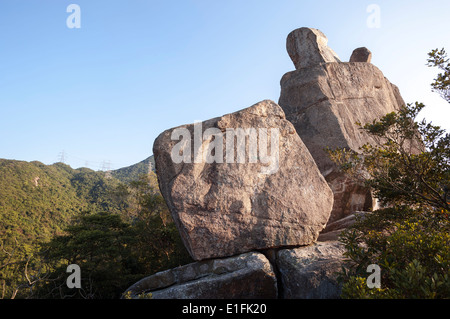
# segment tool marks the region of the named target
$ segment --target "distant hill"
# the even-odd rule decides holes
[[[143,174],[148,174],[150,166],[150,164],[153,171],[155,166],[154,156],[153,155],[140,162],[133,165],[115,170],[111,172],[111,176],[124,183],[127,183],[131,181],[136,180]]]
[[[61,232],[74,216],[84,211],[99,211],[120,212],[125,204],[120,198],[116,196],[117,186],[121,183],[127,183],[138,178],[141,174],[147,174],[150,163],[155,164],[152,156],[136,164],[107,173],[86,168],[73,169],[68,165],[61,163],[46,165],[37,161],[29,162],[13,160],[0,159],[0,240],[5,241],[18,240],[22,243],[32,243],[44,241]]]
[[[84,213],[102,213],[121,214],[127,221],[139,208],[139,190],[125,185],[133,180],[137,180],[143,174],[147,174],[154,157],[150,157],[134,165],[109,172],[96,171],[86,168],[73,169],[68,165],[61,163],[46,165],[37,161],[30,162],[0,159],[0,288],[0,300],[4,295],[13,296],[15,287],[19,285],[27,285],[28,278],[23,277],[28,266],[35,275],[40,267],[44,267],[43,260],[37,257],[42,245],[66,233],[68,229],[75,229],[79,227],[80,217],[98,216],[102,214],[84,215]],[[178,257],[168,259],[167,248],[183,247],[174,227],[166,228],[166,224],[158,219],[149,219],[150,226],[137,225],[136,232],[143,231],[143,240],[149,236],[163,236],[153,245],[145,243],[146,248],[139,252],[139,257],[149,251],[149,259],[143,258],[140,265],[149,271],[158,270],[168,263],[177,263]],[[82,233],[77,241],[93,247],[98,244],[97,239],[104,235],[102,228],[86,233]],[[132,271],[138,272],[143,270],[135,265]],[[159,251],[160,245],[166,245],[164,250]],[[161,216],[160,210],[156,216]],[[107,222],[103,227],[109,227]],[[109,260],[112,265],[116,262]],[[129,279],[121,278],[125,282]],[[69,224],[75,227],[68,228]]]
[[[119,182],[116,178],[108,178],[104,172],[97,172],[87,168],[74,169],[62,163],[47,165],[37,161],[29,162],[13,160],[0,159],[0,237],[2,241],[17,240],[21,242],[30,244],[47,240],[56,234],[61,233],[73,216],[84,211],[120,211],[120,201],[114,198],[114,192]]]

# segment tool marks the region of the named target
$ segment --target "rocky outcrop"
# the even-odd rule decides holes
[[[153,147],[160,188],[175,221],[185,245],[193,258],[199,260],[235,255],[249,251],[288,246],[307,245],[315,241],[329,218],[333,202],[333,193],[322,176],[308,150],[299,137],[291,123],[285,119],[283,111],[276,103],[266,100],[240,111],[200,123],[186,125],[165,131],[156,140]],[[213,159],[204,153],[215,154]],[[186,146],[181,153],[181,144]]]
[[[353,51],[351,56],[349,62],[362,62],[369,63],[371,62],[372,54],[370,50],[369,50],[365,47],[360,47],[362,48],[358,48]]]
[[[287,50],[297,70],[285,74],[281,80],[281,92],[279,104],[266,100],[240,111],[202,122],[178,127],[163,132],[155,141],[153,149],[160,188],[187,249],[197,262],[155,274],[141,280],[127,290],[131,297],[150,292],[153,298],[217,299],[256,298],[339,298],[341,289],[337,276],[344,262],[344,246],[338,240],[339,234],[374,207],[375,203],[370,190],[342,173],[330,159],[325,149],[346,148],[358,151],[363,144],[375,142],[356,123],[368,123],[402,107],[404,103],[397,88],[387,80],[379,69],[371,64],[371,52],[364,47],[354,50],[350,62],[341,62],[334,51],[328,48],[326,36],[317,29],[301,28],[290,33],[287,39]]]
[[[374,143],[373,139],[361,129],[356,123],[368,123],[378,119],[388,113],[399,110],[405,104],[397,88],[386,79],[381,71],[371,63],[347,63],[327,62],[308,66],[286,73],[281,80],[281,91],[279,105],[285,110],[286,117],[293,125],[314,158],[320,170],[334,192],[334,206],[329,222],[345,217],[355,211],[372,209],[374,205],[374,200],[369,189],[360,184],[356,183],[345,174],[341,174],[324,149],[348,148],[357,151],[364,143]]]
[[[341,286],[337,279],[344,261],[343,253],[344,249],[342,244],[336,241],[313,243],[308,246],[289,249],[274,250],[270,262],[262,253],[252,252],[222,259],[215,259],[197,262],[157,273],[141,280],[128,288],[124,294],[129,298],[137,298],[150,295],[152,299],[273,299],[278,298],[293,299],[297,298],[306,299],[330,299],[339,298]]]
[[[337,241],[341,232],[351,226],[356,222],[358,218],[363,219],[366,214],[370,214],[370,212],[356,212],[343,218],[327,224],[326,228],[322,231],[317,240],[318,242],[333,241]]]
[[[286,249],[280,250],[277,254],[277,265],[280,276],[282,291],[282,297],[286,299],[335,299],[340,297],[341,285],[338,281],[338,274],[344,262],[343,252],[344,248],[342,244],[336,241],[322,243],[316,243],[309,246],[292,249]]]
[[[265,256],[260,253],[252,252],[233,257],[197,262],[154,274],[141,280],[126,290],[125,295],[136,299],[139,295],[151,293],[151,299],[252,299],[277,298],[277,281],[271,265]]]
[[[322,63],[335,62],[340,62],[339,58],[333,50],[327,46],[328,40],[326,36],[319,30],[310,28],[300,28],[293,31],[287,36],[286,49],[296,68],[299,69],[317,65]]]

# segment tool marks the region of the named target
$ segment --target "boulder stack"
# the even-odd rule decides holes
[[[153,299],[226,299],[230,298],[249,299],[269,299],[277,298],[277,280],[271,264],[262,253],[251,252],[223,259],[214,259],[193,263],[157,273],[151,276],[144,278],[127,289],[125,293],[133,297],[150,292]]]
[[[372,122],[391,112],[400,110],[404,103],[397,88],[387,80],[379,69],[370,63],[372,54],[365,48],[355,49],[350,62],[341,62],[336,53],[327,46],[327,37],[317,29],[301,28],[290,33],[287,38],[287,49],[296,69],[282,76],[279,103],[266,100],[240,111],[205,121],[176,127],[161,133],[155,141],[153,148],[159,185],[185,246],[196,262],[144,278],[127,290],[133,297],[149,292],[156,298],[338,298],[341,288],[336,279],[344,261],[344,247],[337,239],[341,231],[355,222],[356,216],[364,216],[365,212],[374,209],[375,202],[370,189],[357,183],[338,169],[328,156],[326,149],[346,148],[358,151],[363,144],[375,142],[356,123]]]

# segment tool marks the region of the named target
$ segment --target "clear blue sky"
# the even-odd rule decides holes
[[[449,23],[450,0],[406,1],[339,1],[197,0],[193,1],[113,0],[0,0],[0,159],[37,160],[49,165],[58,160],[58,154],[64,150],[66,162],[74,168],[87,165],[94,169],[100,169],[103,161],[110,161],[113,169],[131,165],[151,155],[153,142],[159,133],[168,128],[233,112],[265,99],[278,101],[280,90],[279,82],[283,74],[294,69],[285,49],[285,39],[289,32],[303,26],[318,28],[328,36],[329,45],[346,62],[356,47],[367,46],[373,53],[372,63],[379,67],[390,81],[397,85],[407,102],[421,101],[427,104],[426,118],[449,130],[450,106],[435,93],[431,93],[430,84],[438,71],[425,67],[427,52],[434,48],[450,48]],[[81,7],[81,29],[71,29],[66,26],[67,6],[73,2]],[[365,11],[371,3],[380,7],[380,28],[369,28],[366,21],[372,13]]]

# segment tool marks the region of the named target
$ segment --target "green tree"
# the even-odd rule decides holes
[[[358,153],[351,150],[339,149],[329,152],[333,160],[339,164],[341,169],[355,178],[364,182],[373,189],[376,197],[384,203],[396,204],[425,205],[442,209],[449,210],[448,196],[450,175],[449,165],[450,161],[450,135],[439,127],[425,121],[416,122],[415,120],[419,113],[424,107],[422,103],[409,104],[397,113],[393,112],[386,115],[379,120],[361,127],[377,141],[377,145],[365,144]]]
[[[191,261],[190,257],[183,245],[177,230],[171,218],[165,202],[158,189],[156,175],[152,173],[143,175],[139,180],[131,182],[129,186],[120,183],[113,192],[115,200],[121,200],[125,202],[124,209],[120,214],[107,212],[94,213],[83,213],[76,217],[72,225],[65,229],[65,234],[53,238],[49,243],[42,246],[45,259],[53,270],[50,276],[41,283],[38,293],[39,297],[52,298],[100,298],[105,299],[118,298],[132,284],[138,280],[153,273],[187,263]],[[81,289],[69,289],[65,281],[67,277],[66,269],[69,264],[77,264],[81,270]]]
[[[406,105],[400,112],[388,114],[376,121],[361,126],[362,129],[375,138],[376,144],[365,144],[358,153],[345,149],[329,150],[330,156],[342,169],[356,179],[362,180],[373,189],[375,195],[385,207],[366,215],[341,234],[340,240],[344,243],[349,261],[341,276],[344,282],[343,297],[350,298],[450,298],[450,277],[448,271],[450,263],[449,189],[450,185],[450,136],[441,128],[423,120],[416,121],[418,114],[425,106],[420,103]],[[438,66],[444,73],[439,74],[432,86],[449,102],[449,68],[445,50],[433,50],[429,55],[428,66]],[[371,264],[378,264],[382,270],[382,289],[369,289],[366,284],[367,268]]]
[[[132,217],[132,224],[136,232],[136,240],[134,249],[140,263],[143,267],[142,271],[148,274],[152,274],[156,272],[191,262],[192,260],[182,242],[178,231],[174,223],[164,199],[159,191],[157,179],[155,173],[151,172],[148,174],[143,174],[138,180],[130,182],[130,196],[129,200],[130,206],[129,216]]]
[[[396,206],[375,211],[368,215],[343,232],[340,239],[344,244],[349,262],[341,276],[344,281],[343,298],[448,298],[450,294],[450,280],[448,271],[450,264],[450,231],[448,215],[424,208],[420,209],[403,206]],[[381,269],[381,289],[368,289],[366,282],[368,276],[367,267],[372,264],[377,264]]]
[[[134,233],[130,225],[122,220],[121,215],[104,212],[98,213],[85,213],[78,217],[75,223],[67,228],[65,235],[55,237],[49,243],[44,245],[43,249],[46,253],[47,261],[54,266],[54,271],[51,277],[46,281],[46,285],[40,293],[41,296],[51,298],[66,298],[70,297],[91,299],[98,298],[106,299],[115,298],[136,278],[133,265],[136,264],[133,260],[131,246],[134,240]],[[77,264],[81,270],[81,289],[69,289],[66,284],[66,269],[69,264]]]
[[[434,91],[438,92],[445,100],[450,101],[450,63],[444,48],[440,50],[436,49],[432,50],[429,54],[428,62],[428,66],[432,67],[436,67],[442,71],[436,78],[432,84],[431,84]]]
[[[15,238],[6,238],[0,241],[0,299],[13,299],[32,298],[35,294],[35,289],[48,274],[48,270],[45,264],[37,253],[37,247],[21,242]]]

